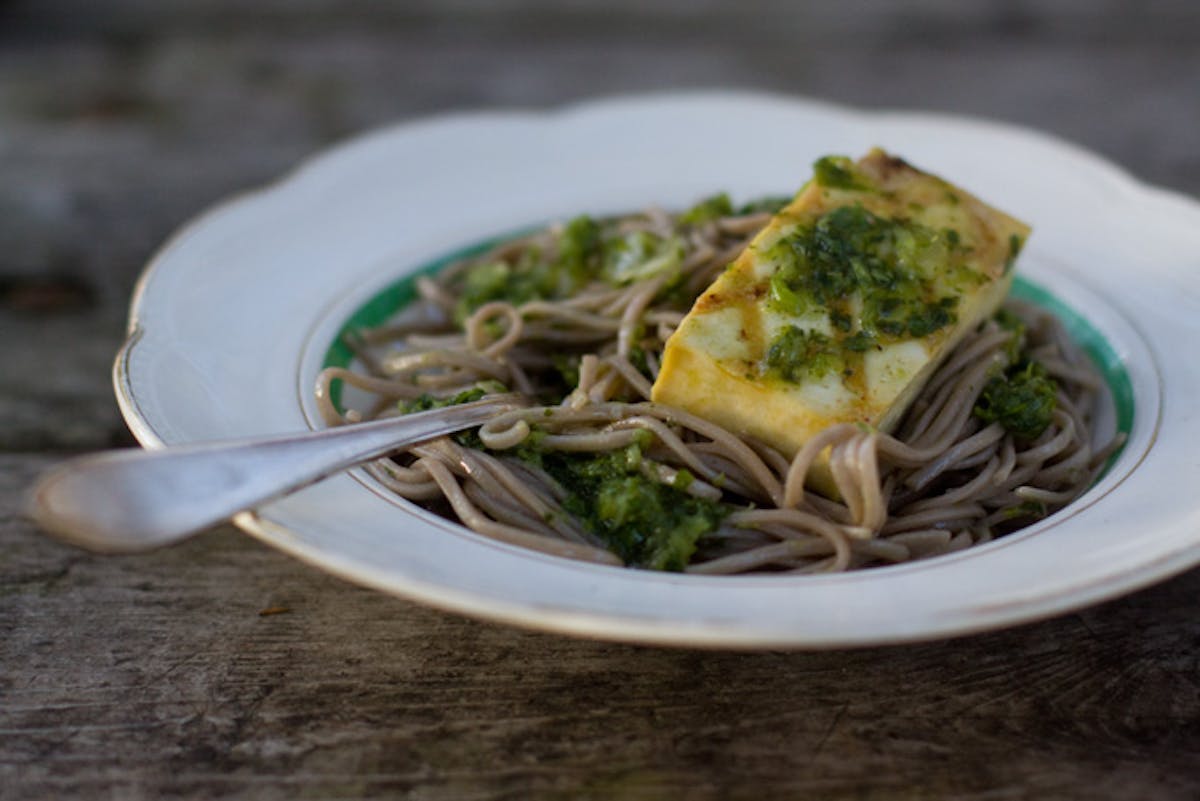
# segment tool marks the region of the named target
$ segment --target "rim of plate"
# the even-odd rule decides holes
[[[891,630],[860,626],[843,633],[745,625],[740,619],[682,619],[666,615],[635,616],[492,597],[432,581],[410,580],[398,584],[385,568],[362,564],[304,541],[296,531],[274,519],[269,508],[236,516],[234,523],[263,541],[350,580],[457,612],[547,630],[626,641],[710,647],[838,647],[904,642],[971,633],[1040,619],[1119,595],[1182,571],[1200,562],[1200,541],[1194,539],[1097,580],[1062,584],[1017,594],[1003,603],[967,605],[958,613]],[[405,123],[361,136],[310,159],[278,181],[223,202],[186,225],[163,246],[139,278],[131,303],[128,336],[114,363],[113,380],[119,407],[136,438],[148,448],[162,447],[173,438],[162,422],[162,408],[151,411],[130,363],[147,337],[146,304],[153,285],[185,243],[247,210],[248,204],[279,202],[306,181],[310,189],[373,150],[402,143],[405,137],[447,126],[482,126],[512,120],[548,127],[565,120],[652,111],[667,104],[701,104],[798,109],[855,129],[934,128],[967,138],[1015,137],[1027,146],[1054,153],[1127,203],[1148,204],[1182,219],[1200,220],[1200,205],[1177,193],[1140,184],[1123,170],[1075,146],[1036,131],[970,118],[918,112],[861,111],[803,99],[747,92],[686,92],[600,99],[551,110],[453,113]],[[1048,253],[1036,256],[1033,285],[1064,301],[1067,307],[1099,316],[1099,334],[1121,359],[1145,359],[1130,370],[1137,410],[1132,437],[1104,477],[1079,501],[1043,522],[996,542],[932,560],[850,574],[799,578],[808,586],[837,582],[859,583],[876,575],[931,568],[944,572],[960,559],[1017,545],[1090,509],[1136,472],[1158,442],[1167,390],[1156,331],[1131,322],[1129,308]],[[295,366],[296,405],[312,420],[303,387],[313,368],[313,351],[339,321],[336,315],[372,289],[345,291],[305,325],[304,346]],[[583,568],[572,562],[572,571],[588,574],[609,571],[642,574],[643,582],[667,588],[687,585],[764,587],[772,577],[654,576],[618,568]],[[519,560],[537,566],[564,561],[487,541],[477,543],[479,553],[515,551]],[[475,541],[481,537],[418,509],[410,515],[432,528]],[[394,264],[385,284],[413,267],[397,270]]]

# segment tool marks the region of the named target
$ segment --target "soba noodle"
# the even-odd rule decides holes
[[[715,575],[759,571],[811,573],[897,563],[957,551],[1012,531],[1067,505],[1088,487],[1120,441],[1094,449],[1090,420],[1103,382],[1055,318],[1036,308],[1010,300],[1005,308],[1024,322],[1023,336],[994,318],[980,326],[942,363],[893,435],[850,424],[835,425],[815,437],[790,460],[766,442],[744,439],[681,410],[648,401],[664,344],[698,295],[771,217],[764,211],[701,217],[650,211],[603,221],[609,235],[680,243],[678,268],[623,282],[590,281],[555,294],[465,302],[490,264],[511,284],[514,265],[555,259],[567,242],[561,225],[504,243],[491,252],[415,282],[419,299],[392,323],[351,336],[358,369],[328,368],[320,374],[317,391],[323,420],[332,426],[424,408],[503,388],[526,395],[530,407],[499,415],[473,434],[444,437],[380,460],[367,469],[388,491],[446,514],[485,536],[559,555],[613,564],[625,563],[581,509],[598,501],[578,498],[544,458],[586,465],[595,454],[629,454],[628,474],[669,489],[672,504],[719,511],[671,557],[635,560],[633,564]],[[981,393],[993,376],[1017,360],[1035,360],[1057,387],[1052,423],[1033,439],[1024,439],[974,413]],[[827,447],[840,501],[805,490],[805,476],[815,457]],[[340,380],[371,400],[361,409],[342,411],[332,401],[331,386]]]

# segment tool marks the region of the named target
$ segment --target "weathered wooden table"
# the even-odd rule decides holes
[[[791,91],[859,105],[941,109],[1007,119],[1076,139],[1152,181],[1200,194],[1200,6],[1192,2],[1008,4],[787,3],[589,2],[312,2],[0,0],[0,798],[410,797],[415,798],[1052,798],[1200,798],[1200,571],[1081,613],[1009,631],[926,645],[852,652],[725,654],[619,646],[518,631],[436,612],[337,581],[223,526],[178,548],[139,557],[98,558],[46,540],[21,515],[22,493],[37,472],[76,452],[131,443],[110,395],[109,362],[122,337],[127,296],[146,258],[173,228],[225,194],[264,182],[330,141],[371,126],[446,108],[546,105],[597,94],[693,86],[741,86]]]

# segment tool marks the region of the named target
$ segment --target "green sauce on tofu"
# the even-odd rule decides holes
[[[890,342],[923,338],[956,323],[961,281],[973,280],[974,273],[958,258],[964,251],[958,232],[951,230],[937,231],[908,220],[883,218],[858,205],[837,207],[777,241],[765,255],[778,265],[768,284],[769,303],[781,312],[797,316],[820,312],[827,314],[834,333],[819,348],[798,346],[797,334],[785,329],[768,348],[768,368],[788,380],[799,381],[829,372],[821,363],[840,353],[860,353]],[[818,180],[843,181],[836,171],[846,168],[835,160],[818,171]],[[783,365],[783,353],[793,353],[800,361]],[[956,276],[948,282],[944,275]]]
[[[807,379],[816,379],[845,368],[840,349],[833,340],[821,333],[789,325],[770,345],[766,358],[768,370],[774,375],[786,381],[800,383]]]
[[[828,188],[859,190],[867,190],[873,188],[870,180],[859,173],[850,157],[829,155],[818,159],[813,166],[815,179],[818,185]]]

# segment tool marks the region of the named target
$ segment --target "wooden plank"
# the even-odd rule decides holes
[[[817,791],[830,798],[901,794],[979,799],[1023,797],[1087,798],[1102,785],[1109,798],[1189,798],[1199,791],[1200,627],[1194,603],[1200,580],[1196,572],[1120,601],[1046,623],[948,642],[847,652],[730,654],[644,648],[574,640],[461,619],[345,584],[222,528],[174,549],[143,556],[102,559],[48,541],[14,516],[13,493],[49,458],[0,456],[4,556],[0,581],[0,778],[29,798],[49,788],[61,797],[132,794],[200,798],[233,791],[259,798],[372,796],[407,791],[425,798],[525,797],[530,791],[589,797],[688,792],[702,798],[739,797],[751,785],[766,796]]]

